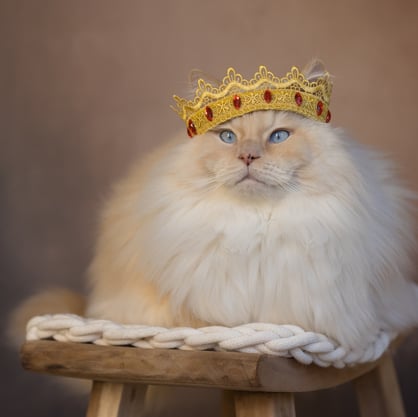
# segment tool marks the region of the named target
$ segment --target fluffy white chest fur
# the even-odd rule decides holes
[[[209,132],[190,141],[181,138],[160,149],[150,158],[137,167],[118,185],[105,211],[95,259],[90,270],[92,288],[87,315],[128,322],[167,325],[221,324],[230,326],[254,321],[296,324],[306,329],[324,333],[347,346],[366,344],[381,330],[402,330],[418,323],[418,288],[410,279],[414,228],[408,209],[409,192],[396,183],[389,165],[377,155],[345,139],[340,131],[295,115],[271,111],[253,113],[227,123],[222,128],[233,132],[238,138],[232,145],[219,140],[219,132]],[[278,129],[285,129],[290,135],[284,143],[270,144],[265,136]],[[258,156],[249,161],[241,156],[250,154]]]

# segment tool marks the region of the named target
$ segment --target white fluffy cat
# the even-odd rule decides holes
[[[418,286],[411,281],[415,231],[409,203],[412,194],[396,181],[391,164],[379,155],[349,140],[340,129],[287,112],[259,111],[233,119],[202,135],[189,139],[183,133],[139,163],[116,187],[104,210],[96,252],[89,272],[90,290],[84,315],[128,323],[140,323],[166,326],[216,324],[231,326],[251,322],[288,323],[328,335],[347,347],[366,346],[379,330],[402,331],[418,324]]]

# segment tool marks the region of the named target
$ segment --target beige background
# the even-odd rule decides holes
[[[6,314],[18,301],[38,289],[55,284],[82,290],[84,272],[91,256],[97,214],[111,182],[122,175],[136,155],[145,153],[183,125],[169,107],[172,93],[180,94],[185,90],[187,74],[194,67],[221,78],[229,65],[249,77],[262,63],[280,75],[294,65],[304,65],[311,57],[320,56],[335,76],[335,87],[332,101],[333,123],[345,127],[362,142],[381,148],[397,161],[406,180],[418,192],[417,150],[418,130],[418,3],[413,0],[382,1],[368,0],[287,0],[128,1],[90,0],[2,0],[0,4],[0,42],[1,48],[0,107],[1,139],[0,162],[0,257],[2,326]],[[71,398],[41,376],[25,373],[19,369],[16,354],[6,347],[7,341],[1,343],[2,414],[16,416],[83,415],[83,400]],[[418,337],[412,337],[398,354],[397,362],[409,417],[418,415],[416,388],[418,384]],[[317,396],[304,396],[300,408],[305,415],[353,415],[352,393],[348,388]],[[318,397],[328,401],[325,411],[319,408]]]

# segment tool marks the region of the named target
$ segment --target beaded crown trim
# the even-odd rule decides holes
[[[332,117],[329,107],[332,85],[328,72],[313,81],[309,81],[299,69],[295,66],[282,78],[277,77],[264,66],[260,66],[258,71],[254,75],[252,79],[247,80],[233,68],[229,68],[220,86],[214,86],[202,79],[198,80],[194,99],[189,100],[173,95],[176,105],[172,107],[186,123],[187,132],[190,137],[202,134],[218,125],[236,117],[259,110],[274,110],[291,111],[320,122],[328,123]]]

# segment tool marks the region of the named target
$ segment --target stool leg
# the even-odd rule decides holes
[[[405,417],[405,413],[396,373],[391,355],[388,352],[382,359],[379,365],[371,371],[355,380],[354,383],[358,401],[360,413],[361,417],[371,417],[375,416],[384,417]]]
[[[295,413],[294,398],[292,393],[275,393],[253,392],[238,392],[234,394],[235,402],[235,412],[236,417],[296,417]]]
[[[146,390],[146,385],[126,384],[95,381],[94,380],[86,416],[89,417],[127,417],[140,416],[144,409],[144,401]]]
[[[222,391],[221,408],[221,417],[235,417],[235,408],[234,397],[234,393],[233,391],[224,390]]]

